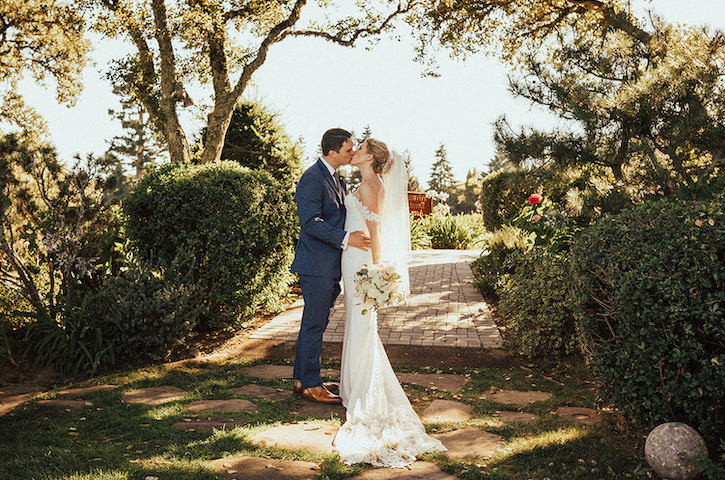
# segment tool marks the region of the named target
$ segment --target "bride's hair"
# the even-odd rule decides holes
[[[378,140],[371,138],[367,139],[367,152],[373,155],[373,171],[378,174],[386,172],[389,168],[390,153],[386,144]]]

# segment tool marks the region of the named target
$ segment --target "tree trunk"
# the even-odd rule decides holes
[[[171,161],[175,163],[190,162],[190,157],[189,147],[185,133],[179,121],[176,109],[176,103],[184,97],[183,85],[176,80],[175,59],[171,37],[168,25],[164,0],[153,0],[152,5],[156,30],[155,35],[158,42],[161,60],[160,70],[161,94],[159,109],[159,115],[164,128]]]
[[[217,97],[214,110],[209,114],[203,152],[200,161],[203,164],[220,160],[225,141],[225,137],[231,120],[238,97],[231,95],[225,95],[224,100]]]

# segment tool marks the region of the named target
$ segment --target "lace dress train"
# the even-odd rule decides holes
[[[413,409],[392,368],[377,331],[377,311],[370,309],[364,314],[361,300],[354,295],[354,275],[362,265],[372,263],[371,252],[349,247],[343,252],[342,271],[344,285],[345,325],[342,358],[340,392],[347,414],[346,421],[337,434],[333,444],[344,462],[350,464],[362,462],[385,467],[403,467],[415,461],[418,454],[446,450],[440,442],[427,435],[420,419]],[[376,215],[368,211],[354,195],[348,194],[345,200],[347,210],[346,231],[367,230],[365,218],[377,220]]]

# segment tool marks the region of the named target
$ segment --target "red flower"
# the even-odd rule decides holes
[[[529,196],[528,200],[529,204],[534,205],[535,205],[543,201],[543,197],[541,195],[537,194],[533,194]]]

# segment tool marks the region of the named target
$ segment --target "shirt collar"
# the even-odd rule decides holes
[[[320,157],[320,159],[326,167],[328,170],[331,176],[334,176],[334,174],[336,171],[336,169],[335,169],[326,162],[323,157]]]

